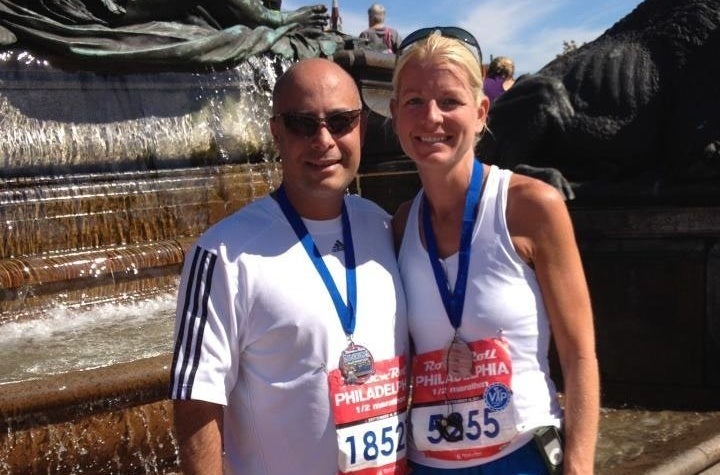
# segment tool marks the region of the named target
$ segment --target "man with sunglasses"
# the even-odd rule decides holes
[[[277,475],[295,474],[322,475],[361,473],[403,473],[405,467],[408,345],[404,295],[395,259],[388,215],[377,205],[345,191],[357,173],[366,121],[358,90],[351,76],[330,60],[316,58],[298,62],[277,80],[273,94],[273,114],[269,126],[282,162],[283,182],[275,192],[254,202],[209,229],[189,251],[182,274],[176,324],[176,347],[172,367],[171,398],[175,400],[175,421],[184,475],[223,473]]]

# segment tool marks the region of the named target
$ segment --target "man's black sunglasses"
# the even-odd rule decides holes
[[[344,134],[352,129],[358,124],[362,109],[343,111],[330,114],[325,117],[319,117],[311,115],[295,113],[284,113],[276,114],[272,119],[282,118],[285,128],[294,134],[304,137],[312,137],[317,133],[320,126],[324,124],[330,133],[334,135],[339,135]]]
[[[441,36],[458,40],[466,44],[475,55],[482,66],[482,54],[480,46],[475,37],[467,31],[458,27],[446,27],[437,26],[433,27],[419,29],[411,33],[403,39],[398,49],[398,55],[400,55],[404,49],[414,43],[422,40],[426,38],[436,31],[440,31]]]

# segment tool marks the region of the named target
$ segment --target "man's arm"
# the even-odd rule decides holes
[[[222,436],[223,406],[216,404],[202,401],[174,400],[174,424],[180,450],[181,467],[183,475],[222,475],[223,471],[222,454]]]

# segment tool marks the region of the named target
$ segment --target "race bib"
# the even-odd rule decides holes
[[[400,357],[389,360],[375,362],[375,373],[364,384],[345,384],[345,379],[337,368],[329,373],[330,396],[336,425],[337,439],[339,449],[338,474],[369,475],[399,475],[405,473],[406,459],[408,387],[407,386],[405,357]]]
[[[413,362],[413,408],[411,412],[413,441],[416,447],[428,457],[446,460],[469,460],[485,458],[496,454],[509,444],[517,434],[513,397],[511,389],[512,365],[508,346],[504,339],[495,338],[468,343],[473,357],[472,373],[465,377],[449,377],[445,363],[445,350],[441,349],[416,356]]]

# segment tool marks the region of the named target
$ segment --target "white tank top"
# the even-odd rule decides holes
[[[459,337],[466,342],[501,338],[506,341],[512,366],[511,387],[514,404],[514,421],[518,435],[498,453],[469,460],[446,460],[431,457],[411,444],[410,459],[421,464],[442,468],[458,468],[478,465],[500,458],[530,440],[532,430],[538,426],[560,425],[561,409],[558,403],[556,390],[549,376],[548,352],[551,334],[545,306],[534,271],[519,257],[512,243],[506,221],[507,193],[512,172],[492,166],[489,171],[480,202],[472,240],[468,279],[462,322],[458,332]],[[419,210],[423,192],[419,191],[412,204],[399,253],[399,263],[408,302],[408,322],[416,356],[446,348],[453,337],[454,331],[441,300],[430,262],[419,233]],[[458,253],[441,260],[450,284],[454,288],[458,265]],[[427,416],[419,409],[412,413],[413,425],[428,427]]]

